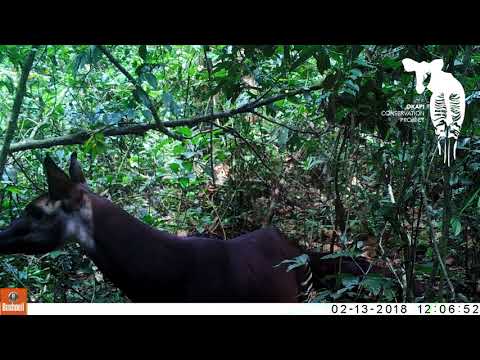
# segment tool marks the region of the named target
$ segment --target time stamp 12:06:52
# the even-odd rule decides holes
[[[480,315],[480,304],[465,303],[465,304],[450,303],[432,304],[418,304],[413,303],[403,304],[359,304],[340,304],[331,304],[331,314],[337,315],[423,315]]]

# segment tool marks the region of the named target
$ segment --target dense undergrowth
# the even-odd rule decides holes
[[[11,149],[24,140],[32,145],[23,150],[11,152],[2,178],[0,227],[4,227],[34,197],[46,188],[40,162],[47,152],[65,168],[71,151],[77,151],[91,188],[150,225],[179,235],[198,234],[228,239],[271,223],[306,248],[365,258],[390,272],[389,277],[372,274],[362,277],[344,275],[333,279],[332,287],[318,290],[310,301],[478,301],[479,295],[478,271],[480,262],[478,233],[480,149],[477,108],[480,62],[480,46],[467,46],[114,46],[107,49],[145,89],[142,93],[94,46],[40,46],[30,76]],[[28,287],[32,302],[118,302],[129,301],[107,281],[76,244],[71,245],[43,256],[8,255],[0,257],[0,287],[17,286]],[[448,170],[436,150],[436,138],[425,108],[423,122],[409,123],[381,115],[382,110],[403,109],[406,104],[428,102],[426,95],[416,95],[412,76],[403,71],[400,60],[406,57],[427,61],[443,57],[447,67],[464,85],[467,96],[467,111],[459,142],[457,159]],[[241,113],[169,128],[185,139],[177,140],[159,130],[109,137],[108,130],[154,122],[157,116],[166,122],[228,111],[280,94],[286,95],[280,99]],[[7,101],[0,104],[0,125],[6,129],[21,64],[30,48],[2,46],[0,50],[0,93]],[[77,144],[37,147],[34,140],[74,135],[80,131],[89,131]]]

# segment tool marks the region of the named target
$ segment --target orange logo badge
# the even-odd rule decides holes
[[[23,288],[0,288],[0,315],[27,315],[27,289]]]

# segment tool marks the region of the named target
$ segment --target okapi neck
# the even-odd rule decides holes
[[[129,293],[141,293],[140,289],[144,287],[148,288],[153,282],[157,288],[161,282],[165,284],[165,289],[169,289],[169,284],[180,282],[181,277],[185,270],[188,261],[185,250],[180,248],[184,242],[179,241],[177,237],[150,227],[107,200],[93,194],[89,196],[92,204],[93,220],[93,234],[95,245],[93,249],[85,249],[97,266],[119,287],[124,289],[128,297]]]

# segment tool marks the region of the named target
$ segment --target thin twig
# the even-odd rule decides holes
[[[274,175],[275,173],[271,167],[267,164],[266,163],[262,156],[258,153],[257,149],[247,140],[235,129],[230,127],[226,127],[212,122],[211,123],[229,133],[238,138],[248,146],[260,161],[264,167],[268,170]]]
[[[30,178],[30,177],[27,172],[23,167],[17,160],[14,155],[15,154],[11,154],[12,158],[15,163],[20,169],[21,171],[27,179],[34,187],[37,191],[42,192],[45,190],[41,188]]]
[[[386,223],[381,233],[379,239],[379,247],[381,252],[381,256],[385,259],[388,267],[391,272],[392,272],[400,286],[403,292],[405,292],[405,286],[403,282],[401,281],[393,267],[391,260],[387,257],[385,251],[383,247],[383,237],[387,227]]]
[[[329,128],[325,131],[321,133],[315,131],[309,130],[304,130],[296,128],[290,127],[290,126],[283,123],[280,123],[273,119],[263,115],[257,112],[252,110],[251,113],[269,122],[288,129],[292,131],[300,133],[309,134],[317,136],[323,135],[325,132],[329,130]]]
[[[452,301],[455,301],[456,296],[454,287],[450,279],[444,262],[440,253],[435,235],[433,227],[433,223],[431,213],[431,209],[426,203],[425,189],[422,187],[424,206],[426,210],[425,212],[427,216],[427,222],[429,226],[431,242],[437,257],[438,261],[448,285],[452,296]]]
[[[146,100],[146,104],[145,104],[152,114],[156,124],[159,131],[170,137],[174,138],[178,140],[183,140],[183,138],[178,135],[173,133],[168,130],[160,119],[158,113],[149,96],[139,83],[115,58],[104,46],[98,44],[98,47],[102,52],[119,71],[135,86],[136,90],[144,96]]]

